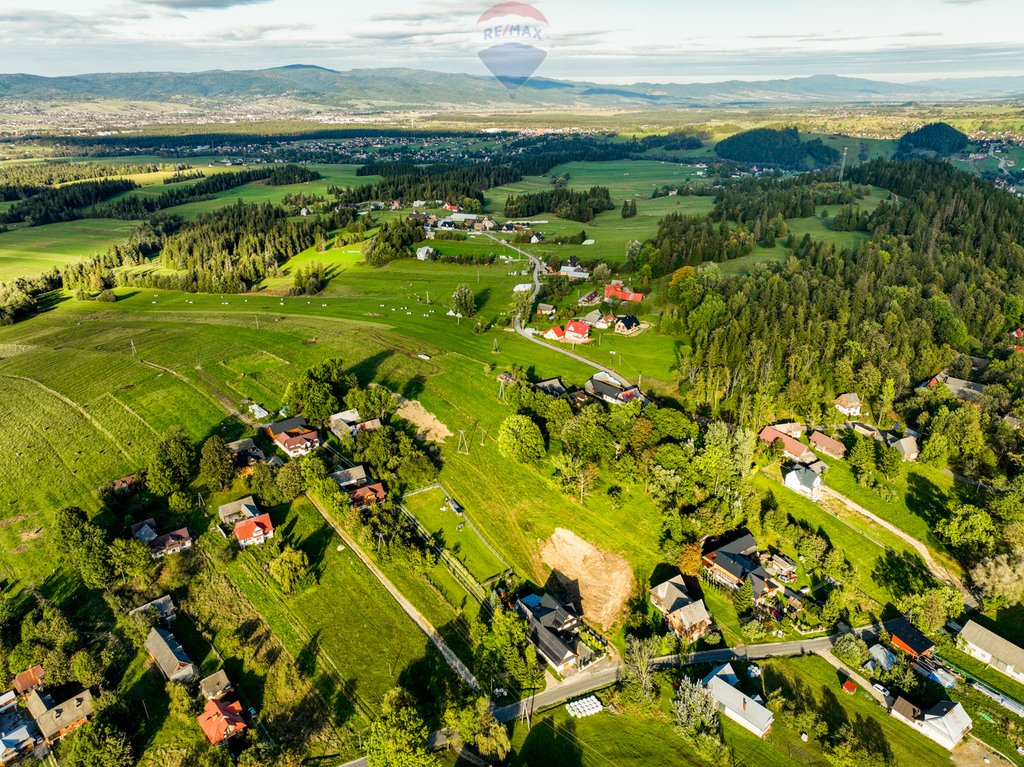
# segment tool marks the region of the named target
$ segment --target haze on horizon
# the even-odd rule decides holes
[[[606,0],[538,0],[534,4],[550,20],[550,55],[537,76],[604,82],[692,82],[834,74],[895,81],[910,81],[941,77],[1024,75],[1024,34],[1018,0],[864,0],[855,6],[795,0],[782,0],[774,6],[754,0],[721,0],[712,4],[652,0],[639,9]],[[485,75],[486,71],[477,56],[476,20],[493,2],[400,0],[377,6],[312,0],[299,4],[285,0],[40,0],[29,7],[24,0],[8,0],[0,9],[0,71],[54,76],[98,72],[254,69],[301,63],[341,69],[401,66]]]

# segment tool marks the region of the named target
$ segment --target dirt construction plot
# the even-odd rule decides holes
[[[438,443],[442,443],[447,437],[452,436],[452,431],[435,416],[426,410],[418,400],[407,400],[396,394],[396,399],[398,403],[397,415],[402,418],[414,424],[417,428],[417,435],[421,440]]]
[[[542,560],[564,580],[574,581],[578,586],[582,612],[586,621],[606,630],[618,621],[625,604],[632,594],[634,586],[633,572],[625,559],[620,556],[603,551],[566,529],[557,528],[541,551]]]

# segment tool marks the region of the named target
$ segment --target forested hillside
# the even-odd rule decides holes
[[[832,397],[855,389],[879,412],[890,410],[894,400],[946,365],[959,352],[991,352],[1022,319],[1024,278],[1024,203],[940,162],[916,161],[869,163],[851,173],[854,183],[871,184],[895,191],[900,200],[882,203],[865,221],[872,239],[850,251],[826,241],[789,238],[793,254],[782,263],[755,270],[747,277],[723,277],[714,267],[676,270],[666,291],[671,307],[662,321],[687,334],[691,343],[682,349],[679,361],[683,387],[691,403],[753,425],[790,408],[814,424],[830,414]],[[761,198],[774,198],[778,215],[806,212],[806,201],[822,194],[828,200],[839,191],[808,176],[801,180],[762,185]],[[720,196],[717,215],[743,217],[758,210],[737,202],[735,189]]]
[[[801,140],[798,130],[794,127],[780,130],[765,128],[756,129],[736,134],[725,139],[717,144],[715,151],[722,158],[739,162],[774,165],[789,169],[804,170],[813,167],[819,168],[831,166],[839,160],[839,151],[827,146],[819,139],[808,141]]]

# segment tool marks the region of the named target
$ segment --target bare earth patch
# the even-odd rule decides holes
[[[952,752],[952,762],[959,767],[985,767],[985,765],[1008,765],[1013,764],[982,742],[968,737]]]
[[[18,514],[4,519],[0,520],[0,529],[2,529],[25,521],[29,518],[27,514]]]
[[[603,551],[566,529],[557,528],[541,551],[541,558],[556,574],[562,582],[578,588],[582,612],[586,621],[607,630],[617,622],[626,603],[634,590],[634,578],[632,570],[625,559],[618,555]]]
[[[39,538],[42,534],[42,528],[35,528],[35,529],[24,532],[20,534],[20,540],[23,542],[27,542]]]
[[[446,438],[452,436],[452,431],[435,416],[425,409],[418,400],[407,400],[395,394],[398,404],[397,415],[402,418],[414,424],[417,428],[417,437],[424,441],[439,443],[443,443]]]

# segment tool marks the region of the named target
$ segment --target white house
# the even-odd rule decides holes
[[[856,393],[845,393],[836,398],[835,403],[836,409],[848,417],[859,417],[861,414],[862,403],[859,397]]]
[[[784,473],[784,484],[791,489],[816,501],[820,496],[822,481],[820,475],[807,466],[798,465]]]
[[[763,738],[771,727],[774,717],[773,713],[764,706],[738,689],[739,681],[731,665],[727,663],[714,669],[703,681],[704,686],[715,700],[720,711],[728,717],[758,737]]]
[[[998,671],[1020,682],[1024,682],[1024,650],[1000,636],[971,620],[963,628],[958,638],[958,642],[967,653]]]
[[[933,707],[926,711],[919,708],[900,696],[891,710],[891,715],[907,724],[925,736],[947,749],[952,750],[972,730],[972,721],[961,704],[948,701],[941,701]]]

